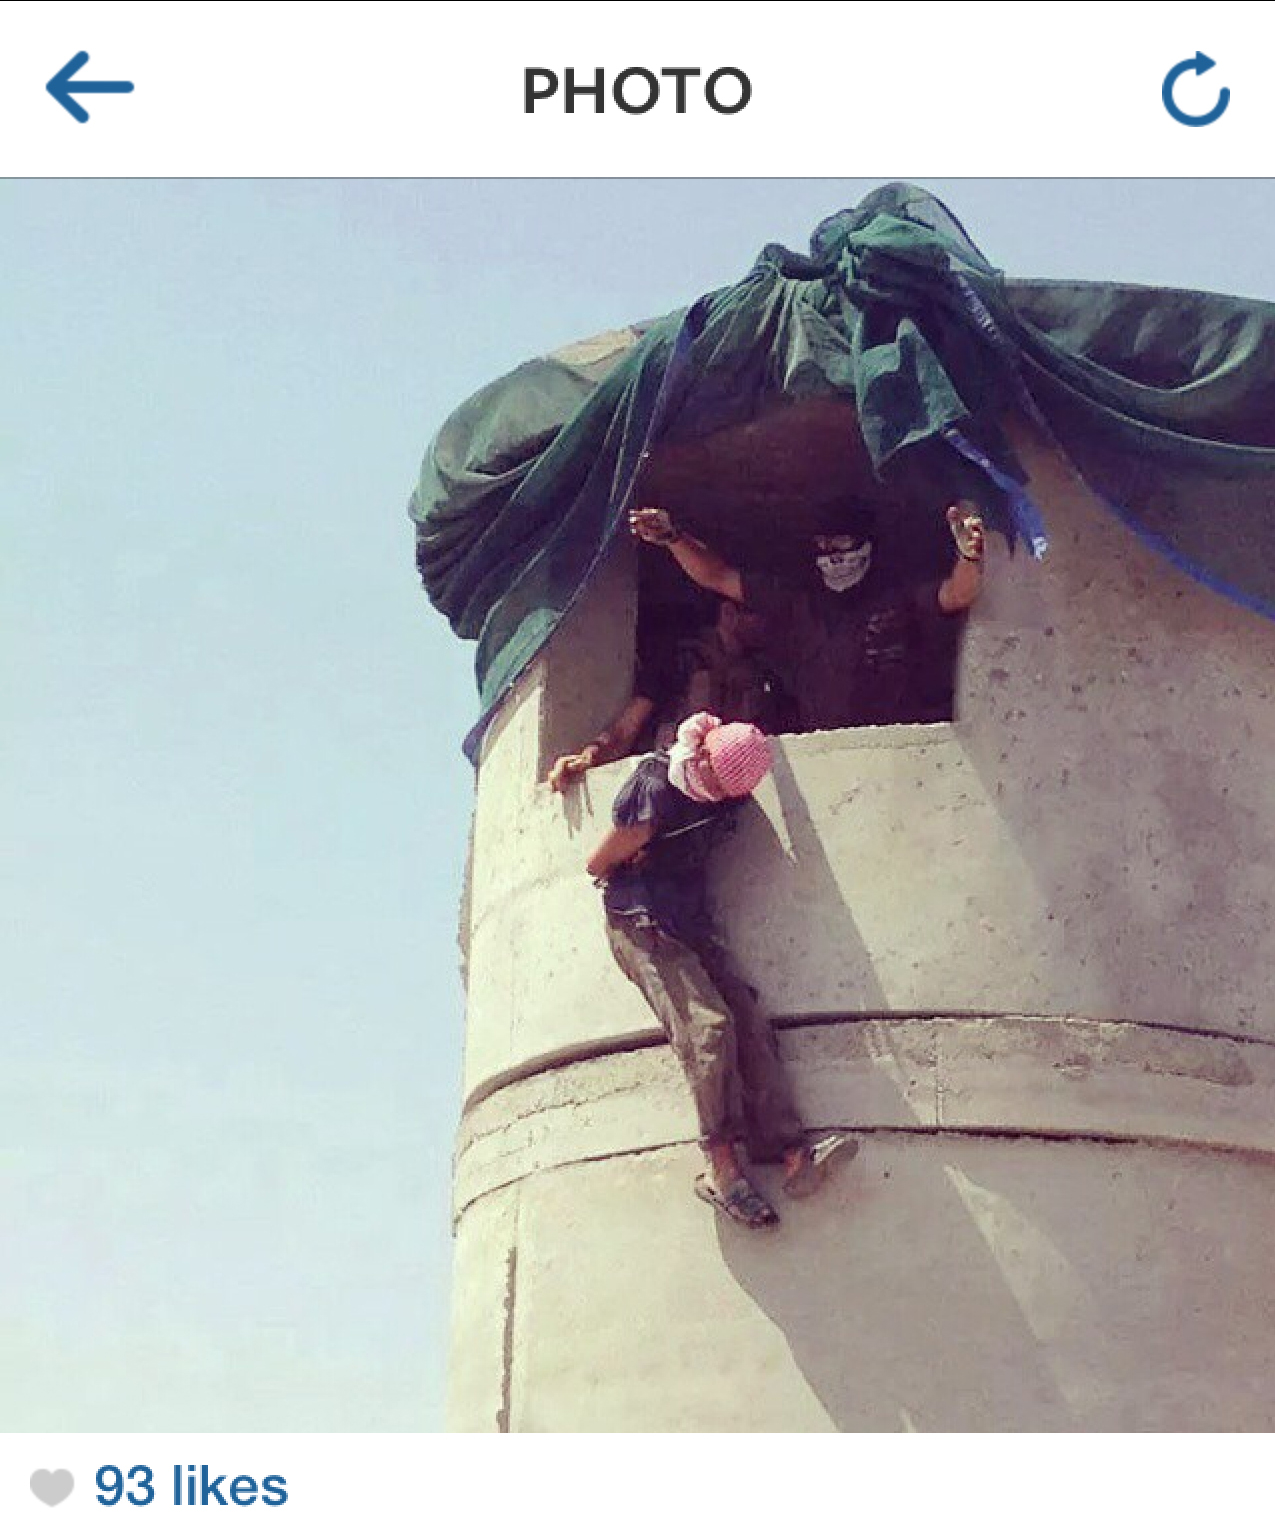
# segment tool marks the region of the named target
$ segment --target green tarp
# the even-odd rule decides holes
[[[890,184],[816,228],[808,257],[768,245],[744,280],[706,295],[687,309],[615,337],[613,346],[532,361],[473,396],[446,421],[428,450],[409,509],[417,528],[417,563],[427,593],[462,638],[478,640],[477,673],[484,718],[551,635],[620,526],[642,457],[655,442],[675,442],[749,419],[780,399],[834,393],[853,403],[872,464],[883,480],[919,465],[926,474],[977,473],[993,525],[1042,554],[1048,529],[1018,483],[1021,475],[997,425],[1007,410],[1025,411],[1054,436],[1095,491],[1141,535],[1193,576],[1256,610],[1275,617],[1275,304],[1207,294],[1105,284],[1010,280],[989,264],[950,211],[920,188]]]

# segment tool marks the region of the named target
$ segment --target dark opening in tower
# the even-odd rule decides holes
[[[696,585],[664,547],[642,544],[638,559],[637,687],[667,700],[656,725],[656,743],[666,743],[679,714],[701,708],[756,720],[772,734],[871,724],[938,722],[953,718],[954,680],[963,618],[939,614],[936,595],[956,556],[943,508],[962,491],[922,462],[910,478],[883,485],[873,473],[852,406],[825,396],[776,405],[750,420],[695,439],[665,442],[651,454],[635,491],[635,505],[666,508],[680,530],[700,540],[743,575],[743,609]],[[842,634],[826,637],[796,592],[827,602],[815,561],[819,538],[841,534],[870,544],[870,566],[858,585],[835,598],[852,617]],[[742,651],[753,663],[733,663]]]

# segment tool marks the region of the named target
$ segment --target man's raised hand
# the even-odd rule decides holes
[[[675,541],[679,535],[670,515],[666,510],[655,508],[635,508],[629,512],[629,521],[630,529],[634,536],[651,544],[662,545]]]
[[[947,520],[958,552],[962,558],[974,563],[981,563],[984,555],[985,529],[981,513],[971,501],[961,501],[947,508]]]

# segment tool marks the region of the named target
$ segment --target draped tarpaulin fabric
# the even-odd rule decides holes
[[[744,280],[704,296],[684,311],[524,365],[473,396],[446,421],[427,452],[410,508],[417,530],[417,563],[426,591],[462,638],[478,640],[476,666],[484,718],[549,638],[619,529],[642,462],[656,442],[676,442],[750,419],[775,402],[831,392],[853,404],[871,463],[881,478],[919,466],[929,477],[977,473],[991,525],[1039,555],[1047,545],[1047,520],[1027,496],[999,423],[1009,411],[1024,411],[1055,438],[1096,493],[1139,534],[1192,575],[1255,610],[1275,617],[1275,304],[1210,294],[1099,283],[1010,280],[988,263],[951,211],[919,188],[890,184],[817,227],[808,257],[768,245]]]

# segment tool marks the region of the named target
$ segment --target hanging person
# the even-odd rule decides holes
[[[646,998],[680,1061],[693,1097],[706,1169],[695,1181],[696,1194],[735,1221],[753,1229],[777,1225],[780,1216],[749,1179],[741,1161],[782,1162],[784,1192],[798,1198],[817,1191],[834,1159],[850,1159],[858,1142],[842,1132],[808,1140],[795,1109],[773,1029],[713,928],[707,904],[706,873],[710,850],[738,804],[749,797],[771,769],[770,741],[754,724],[728,723],[702,712],[682,722],[672,748],[643,757],[613,802],[613,825],[587,862],[587,870],[602,888],[608,939],[617,964]]]

